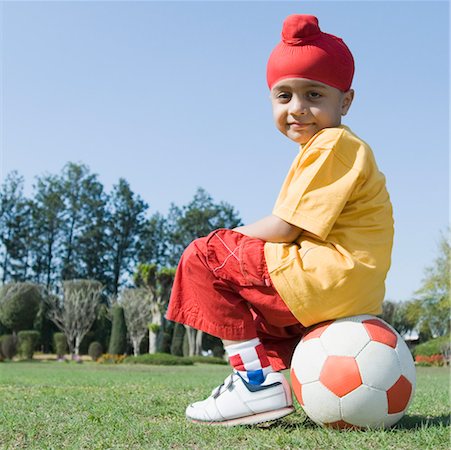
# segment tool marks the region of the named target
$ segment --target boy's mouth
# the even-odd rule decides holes
[[[306,128],[314,124],[309,123],[306,123],[292,122],[294,123],[289,123],[289,126],[293,128],[297,128],[302,129]]]

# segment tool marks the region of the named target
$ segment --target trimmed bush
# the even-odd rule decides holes
[[[32,283],[17,283],[13,282],[3,285],[0,289],[0,320],[3,325],[15,332],[23,330],[28,330],[32,328],[42,300],[42,292],[40,286]]]
[[[25,330],[18,333],[18,352],[21,357],[27,359],[33,359],[33,354],[38,343],[40,338],[40,332],[33,330]]]
[[[111,334],[108,351],[108,354],[117,354],[117,355],[126,353],[127,343],[127,338],[126,336],[127,332],[123,308],[119,305],[114,305],[112,312],[112,327]]]
[[[7,359],[13,359],[13,358],[17,353],[17,345],[16,340],[13,335],[4,335],[0,337],[0,344],[1,352],[4,358]]]
[[[97,361],[99,359],[103,352],[103,350],[102,346],[100,342],[94,341],[89,346],[88,353],[90,357],[91,357],[93,361]]]
[[[188,358],[181,357],[163,353],[157,353],[153,354],[145,354],[137,356],[130,356],[125,359],[123,363],[130,364],[138,364],[161,365],[193,365],[193,361]]]
[[[57,355],[58,359],[62,359],[67,352],[68,352],[68,347],[66,338],[64,334],[65,333],[58,332],[53,334],[53,345],[54,351]]]
[[[202,356],[198,355],[196,356],[187,357],[185,358],[190,360],[194,363],[211,364],[226,365],[229,363],[228,362],[222,358],[220,358],[212,356]]]
[[[416,346],[413,351],[414,355],[417,356],[421,355],[422,356],[430,356],[440,354],[443,352],[445,346],[449,344],[450,340],[450,336],[448,335],[432,339]]]

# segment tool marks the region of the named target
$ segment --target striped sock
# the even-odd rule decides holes
[[[268,373],[273,372],[273,370],[270,364],[265,350],[258,337],[253,339],[237,344],[226,346],[225,349],[229,357],[230,364],[243,378],[251,384],[257,385],[263,383]]]

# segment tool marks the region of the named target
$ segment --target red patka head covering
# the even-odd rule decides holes
[[[354,59],[346,44],[339,38],[333,35],[322,32],[319,27],[317,17],[310,15],[289,15],[284,22],[282,32],[282,40],[274,49],[270,56],[267,66],[267,81],[270,88],[281,79],[288,78],[304,78],[318,81],[343,91],[350,90],[354,72]]]

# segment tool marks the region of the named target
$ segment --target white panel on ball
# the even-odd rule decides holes
[[[370,339],[364,327],[361,323],[347,320],[348,321],[337,321],[330,325],[321,335],[320,339],[329,355],[352,356],[356,356],[360,351],[370,340]]]
[[[362,384],[352,392],[341,398],[341,408],[343,420],[350,424],[362,427],[382,427],[384,420],[388,417],[387,413],[388,409],[387,397],[385,392],[380,390],[371,388]]]
[[[405,412],[404,411],[399,413],[393,414],[388,414],[384,420],[384,425],[385,427],[389,427],[395,424],[396,423],[404,416]]]
[[[319,339],[318,338],[314,338],[301,343],[296,349],[292,359],[293,363],[292,367],[294,368],[296,376],[301,384],[312,382],[319,379],[320,373],[327,356],[323,347]]]
[[[402,373],[412,384],[414,389],[416,384],[416,371],[412,355],[406,344],[403,339],[399,339],[395,350],[398,356],[401,368]]]
[[[320,424],[331,423],[341,420],[339,398],[326,388],[321,382],[318,381],[302,386],[302,395],[304,402],[304,409],[308,416],[314,421]]]
[[[385,390],[389,389],[397,381],[401,374],[401,368],[397,354],[393,348],[376,341],[371,341],[356,358],[357,363],[361,374],[362,382],[370,387]]]

